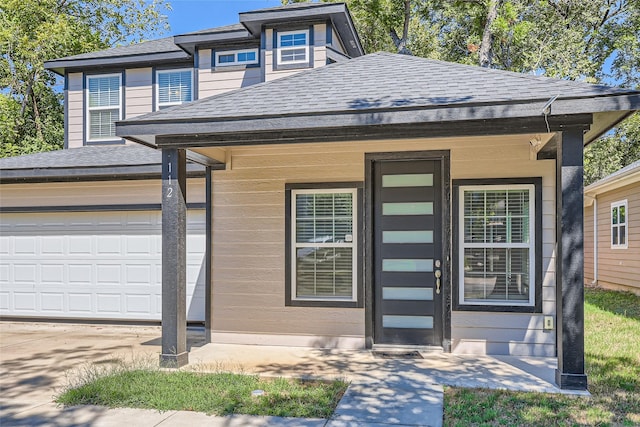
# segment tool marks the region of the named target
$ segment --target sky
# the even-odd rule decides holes
[[[209,28],[238,23],[238,13],[258,9],[279,6],[282,4],[280,0],[169,0],[172,10],[167,12],[167,17],[171,28],[168,35],[174,35]]]

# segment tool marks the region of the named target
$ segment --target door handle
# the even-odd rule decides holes
[[[440,294],[440,283],[441,285],[440,278],[442,274],[440,269],[436,270],[435,270],[434,274],[436,278],[436,294]]]

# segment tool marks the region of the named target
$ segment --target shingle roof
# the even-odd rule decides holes
[[[173,37],[168,37],[160,39],[153,40],[135,44],[123,46],[92,52],[55,59],[48,62],[60,61],[62,60],[67,61],[104,58],[160,53],[175,52],[183,52],[181,48],[176,45],[173,41]],[[189,55],[184,52],[184,56],[186,59]]]
[[[239,24],[232,24],[230,25],[211,28],[199,30],[197,31],[180,34],[179,36],[197,35],[206,34],[214,34],[227,32],[242,31],[246,31],[246,29],[243,25],[238,23]]]
[[[161,151],[135,144],[137,145],[90,146],[39,153],[0,159],[0,183],[30,182],[76,180],[86,180],[125,179],[133,177],[156,178],[160,176],[162,160]],[[190,175],[196,175],[204,173],[204,168],[198,164],[188,163],[187,170]]]
[[[391,110],[472,104],[477,105],[533,100],[547,100],[559,94],[559,99],[588,97],[633,92],[628,90],[548,78],[445,62],[397,54],[377,53],[319,68],[287,77],[204,99],[185,105],[133,118],[126,122],[153,120],[160,121],[190,119],[256,117],[278,115],[299,115],[321,113]]]
[[[246,12],[242,13],[260,13],[273,11],[288,10],[305,9],[319,7],[328,7],[333,3],[312,2],[308,2],[294,3],[278,6],[260,9],[253,10]]]
[[[157,150],[138,145],[130,145],[122,146],[86,146],[77,148],[38,153],[0,159],[0,169],[5,170],[42,168],[52,169],[59,168],[119,166],[155,164],[161,164],[161,153]]]
[[[635,177],[635,182],[640,182],[640,159],[603,178],[589,185],[585,188],[585,192],[591,192],[598,194],[602,187],[609,187],[609,188],[619,180],[623,178]],[[624,183],[628,183],[626,180]]]

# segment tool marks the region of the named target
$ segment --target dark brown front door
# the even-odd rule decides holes
[[[380,160],[373,162],[373,241],[374,261],[373,269],[374,313],[374,342],[378,344],[423,345],[442,346],[442,277],[438,278],[442,269],[442,195],[441,160],[433,160]]]

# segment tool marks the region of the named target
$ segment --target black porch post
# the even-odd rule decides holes
[[[205,198],[206,212],[205,219],[206,223],[205,230],[206,237],[205,260],[205,339],[207,343],[211,343],[212,319],[212,293],[213,289],[212,276],[212,216],[213,187],[212,178],[212,168],[207,166],[205,180],[206,180],[205,187],[206,194]]]
[[[584,351],[584,276],[583,235],[583,128],[569,128],[563,132],[557,147],[556,201],[557,209],[556,238],[556,303],[558,368],[556,372],[556,383],[563,389],[587,390],[587,378],[585,374]]]
[[[186,192],[186,154],[183,149],[162,149],[162,312],[162,352],[160,356],[160,365],[164,367],[180,367],[188,363],[188,353],[186,343]]]

